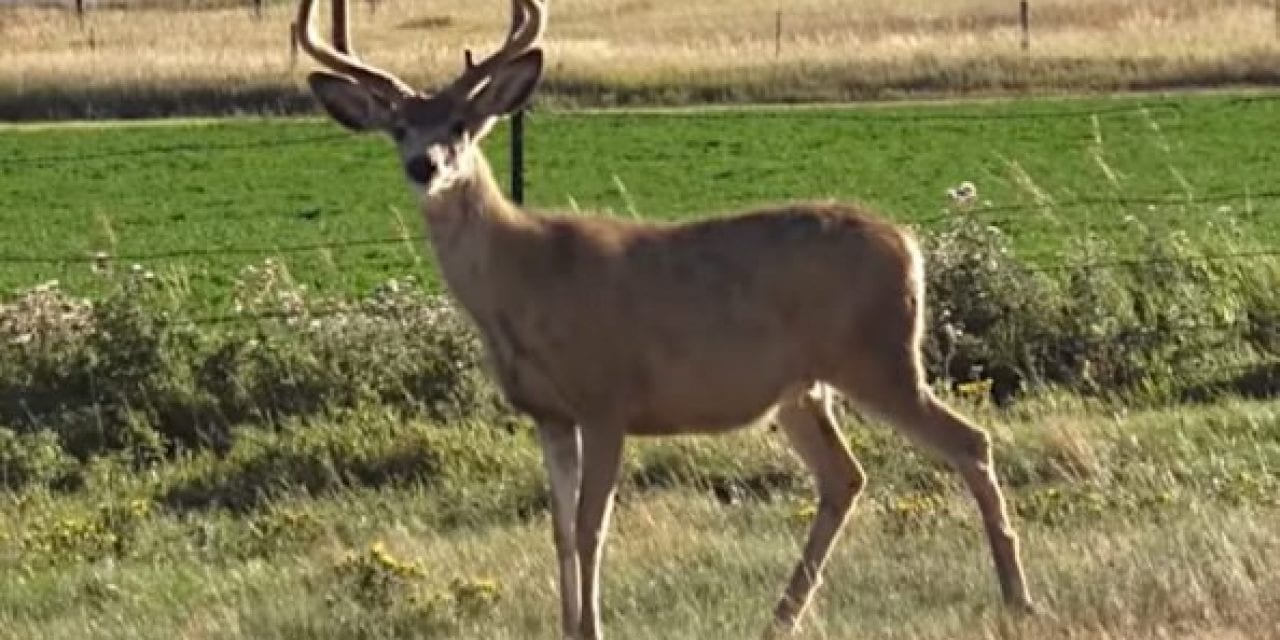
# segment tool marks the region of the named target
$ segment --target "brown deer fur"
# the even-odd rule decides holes
[[[536,417],[575,420],[597,417],[622,422],[629,434],[662,434],[723,431],[752,423],[770,411],[788,388],[808,388],[814,381],[848,379],[871,352],[918,340],[919,259],[913,242],[896,227],[842,204],[792,205],[743,215],[670,225],[635,223],[616,219],[529,215],[509,204],[481,162],[472,181],[424,201],[433,248],[448,286],[479,327],[492,354],[495,371],[512,404]]]

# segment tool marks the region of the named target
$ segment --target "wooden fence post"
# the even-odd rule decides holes
[[[1029,51],[1031,42],[1030,27],[1030,17],[1029,0],[1020,0],[1020,21],[1022,36],[1021,45],[1022,51]]]

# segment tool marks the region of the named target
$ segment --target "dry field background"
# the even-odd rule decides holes
[[[555,0],[547,44],[553,64],[542,98],[563,104],[610,104],[885,98],[915,95],[1270,84],[1280,76],[1276,10],[1272,0],[1032,0],[1032,50],[1022,52],[1017,0],[797,0],[791,1]],[[255,18],[248,2],[134,2],[92,10],[83,24],[65,8],[0,7],[0,117],[11,118],[74,114],[156,115],[243,109],[288,110],[311,107],[300,90],[306,61],[294,65],[288,44],[293,2],[268,2],[261,19]],[[365,57],[427,87],[458,71],[464,46],[482,49],[495,45],[508,20],[505,0],[378,0],[376,4],[356,2],[355,43]]]

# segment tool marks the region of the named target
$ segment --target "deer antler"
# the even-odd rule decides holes
[[[490,76],[495,68],[528,50],[538,42],[545,30],[547,21],[547,13],[545,0],[512,0],[512,21],[510,30],[504,43],[499,49],[479,63],[474,62],[472,51],[468,48],[465,52],[466,68],[463,73],[453,84],[451,89],[465,96],[470,95]]]
[[[339,51],[318,38],[313,25],[315,0],[301,0],[297,21],[299,32],[299,45],[320,64],[342,74],[350,77],[387,100],[397,102],[415,95],[415,91],[406,83],[390,73],[364,63],[354,56]],[[342,12],[343,21],[334,23],[333,28],[335,34],[348,32],[348,26],[345,21],[346,12]],[[333,0],[333,2],[344,2],[348,0]]]

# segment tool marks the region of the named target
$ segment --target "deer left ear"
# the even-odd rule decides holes
[[[328,114],[336,121],[351,130],[361,132],[386,129],[391,120],[391,107],[364,86],[346,77],[324,72],[312,72],[307,79],[313,93]]]
[[[532,49],[498,68],[479,92],[471,98],[472,106],[476,113],[486,117],[497,117],[510,114],[525,108],[531,100],[543,72],[544,57],[541,49]]]

